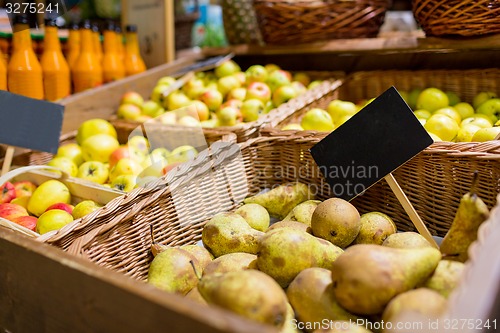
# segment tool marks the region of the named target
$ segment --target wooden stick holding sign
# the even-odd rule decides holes
[[[8,146],[6,151],[3,163],[1,172],[1,176],[5,175],[10,169],[14,155],[15,149],[13,146]]]
[[[335,196],[348,200],[352,200],[384,177],[411,220],[415,227],[433,246],[438,247],[430,232],[391,173],[434,142],[427,133],[395,88],[392,87],[366,106],[345,123],[330,134],[311,149],[311,153],[331,187]]]

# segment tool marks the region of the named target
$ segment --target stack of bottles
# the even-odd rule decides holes
[[[23,15],[15,17],[10,56],[0,53],[0,90],[7,90],[14,93],[37,99],[43,99],[51,101],[57,101],[71,94],[83,91],[145,71],[146,67],[140,53],[136,26],[129,24],[126,28],[124,44],[121,28],[113,23],[108,23],[103,32],[103,43],[101,43],[101,36],[98,26],[86,20],[80,25],[75,24],[70,27],[66,47],[64,53],[60,41],[56,24],[54,20],[46,20],[45,24],[43,52],[37,56],[33,45],[27,17]]]

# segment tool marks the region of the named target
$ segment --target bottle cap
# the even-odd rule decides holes
[[[133,25],[131,24],[126,26],[126,31],[129,32],[137,32],[137,25]]]
[[[76,23],[72,23],[70,26],[70,29],[73,30],[78,30],[80,29],[80,25],[79,24],[75,22]]]
[[[97,23],[93,23],[92,26],[92,31],[95,32],[99,32],[99,27]]]
[[[90,29],[92,28],[92,24],[91,24],[90,20],[84,20],[81,25],[81,28],[84,29]]]
[[[107,22],[106,26],[106,30],[109,31],[114,31],[116,30],[115,23],[112,21],[108,21],[110,22]]]

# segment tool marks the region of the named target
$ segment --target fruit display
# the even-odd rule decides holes
[[[316,200],[314,194],[306,184],[298,182],[283,184],[246,198],[234,212],[217,213],[207,221],[202,230],[201,242],[196,245],[169,246],[153,243],[151,250],[154,256],[148,271],[147,283],[167,292],[182,295],[207,306],[219,307],[255,321],[273,326],[283,332],[332,332],[334,325],[350,325],[353,332],[387,332],[398,324],[398,316],[408,312],[417,313],[429,319],[437,318],[448,310],[448,297],[460,282],[467,258],[463,254],[477,236],[478,227],[488,218],[489,212],[472,187],[471,192],[464,195],[453,222],[439,250],[416,232],[399,232],[391,217],[381,212],[372,211],[362,214],[349,202],[338,198]]]
[[[225,126],[236,126],[246,123],[256,121],[271,110],[302,94],[309,89],[317,85],[320,81],[313,81],[309,75],[303,72],[291,73],[274,64],[260,65],[253,65],[243,72],[239,65],[232,60],[227,60],[209,71],[198,72],[185,83],[169,75],[158,80],[150,96],[143,96],[133,91],[129,91],[122,96],[117,113],[118,118],[132,121],[141,122],[156,119],[160,122],[167,125],[200,126],[206,128],[211,128]]]

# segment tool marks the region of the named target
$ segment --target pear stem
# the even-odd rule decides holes
[[[199,279],[197,280],[201,280],[201,277],[198,272],[195,266],[194,267],[194,263],[193,260],[191,260],[189,261],[192,267],[196,277]]]
[[[472,197],[474,198],[478,195],[476,193],[478,181],[479,179],[479,175],[478,170],[475,170],[473,174],[473,176],[470,191],[469,191]]]

